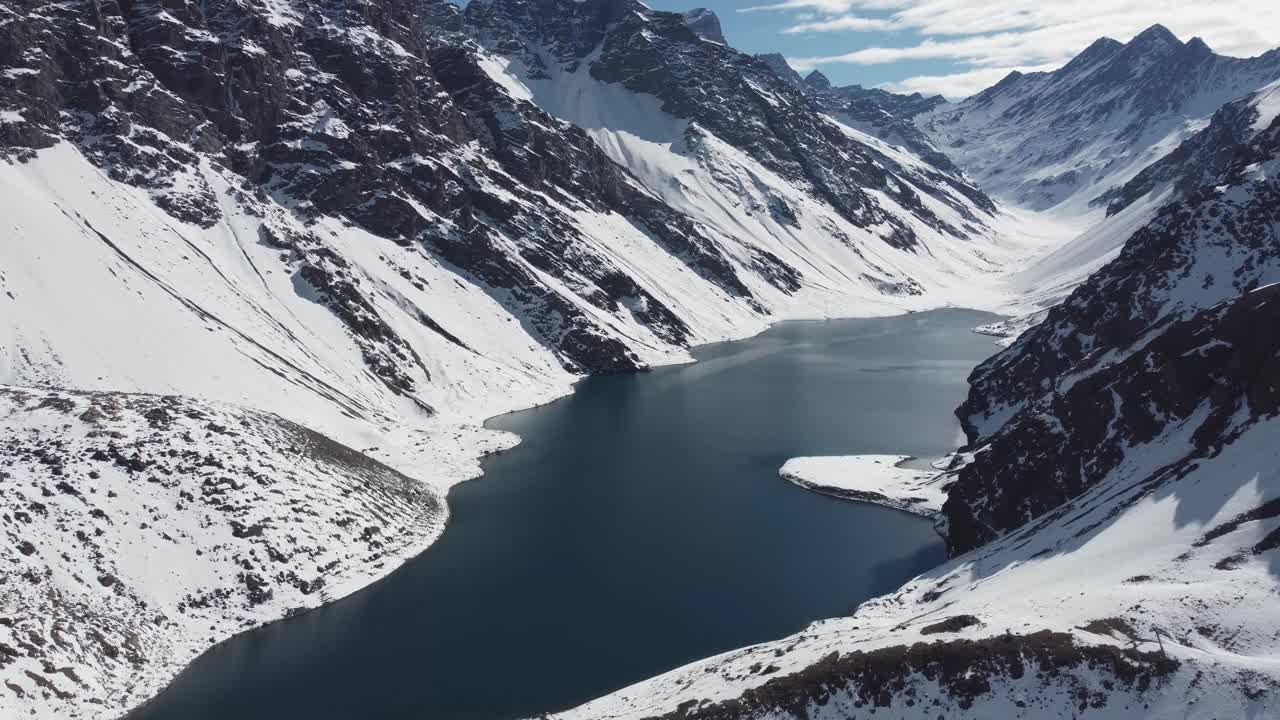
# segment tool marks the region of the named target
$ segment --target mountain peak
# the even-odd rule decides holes
[[[1213,51],[1201,37],[1195,36],[1186,43],[1186,48],[1193,50],[1198,53],[1211,54]]]
[[[1141,47],[1178,46],[1182,44],[1174,34],[1164,26],[1157,23],[1149,27],[1134,37],[1128,45]]]
[[[1125,47],[1123,43],[1106,36],[1099,38],[1070,60],[1061,70],[1065,73],[1072,73],[1079,69],[1091,67],[1109,58]]]
[[[728,44],[724,37],[718,16],[711,10],[699,7],[682,14],[686,24],[695,34],[704,39],[726,45]]]
[[[821,90],[829,89],[831,86],[829,79],[819,71],[815,69],[808,75],[804,79],[804,84],[810,87]]]

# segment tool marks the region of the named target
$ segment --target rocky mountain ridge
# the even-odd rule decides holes
[[[704,8],[696,8],[683,14],[687,26],[696,34],[704,39],[726,45],[728,44],[723,34],[719,19],[714,12]]]
[[[963,176],[961,172],[944,153],[940,152],[931,139],[914,124],[914,118],[947,103],[941,95],[927,97],[919,93],[897,94],[878,88],[865,88],[860,85],[835,86],[817,69],[802,78],[787,62],[781,54],[772,53],[755,56],[786,82],[799,88],[824,112],[838,118],[841,122],[893,145],[904,147],[940,170],[951,175]]]
[[[534,101],[562,118],[591,129],[595,108],[543,100],[570,84],[601,84],[656,98],[665,119],[693,123],[680,137],[659,136],[650,127],[636,128],[641,138],[664,143],[708,144],[707,136],[725,142],[805,194],[833,209],[840,220],[854,228],[888,227],[881,238],[897,250],[920,251],[917,224],[954,239],[980,234],[983,221],[995,208],[983,194],[956,173],[927,171],[905,164],[850,135],[823,117],[800,92],[756,59],[718,43],[705,42],[690,29],[682,15],[654,11],[633,0],[589,0],[579,3],[540,4],[522,0],[490,0],[468,5],[467,19],[489,49],[518,63],[520,81],[529,81]],[[766,191],[765,205],[781,224],[801,224],[790,200]],[[958,215],[958,221],[937,212],[921,196],[927,196]],[[648,185],[675,205],[682,206],[658,182]],[[614,153],[614,159],[625,165],[638,151]],[[743,169],[758,177],[748,182],[763,184],[759,170]]]

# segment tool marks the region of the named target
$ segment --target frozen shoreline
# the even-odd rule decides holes
[[[849,455],[851,456],[799,457],[788,460],[779,471],[781,477],[797,485],[813,491],[843,499],[885,506],[928,518],[936,517],[946,499],[946,475],[936,470],[923,471],[905,467],[906,463],[916,458],[905,455]]]

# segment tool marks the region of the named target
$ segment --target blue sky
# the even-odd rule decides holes
[[[1124,42],[1153,23],[1163,24],[1185,41],[1198,34],[1219,53],[1249,57],[1280,45],[1280,0],[962,0],[704,0],[699,4],[717,12],[729,43],[746,52],[781,52],[801,73],[816,67],[838,84],[882,86],[892,90],[938,93],[957,98],[972,94],[996,82],[1011,70],[1046,70],[1059,66],[1103,34]],[[685,11],[696,5],[670,0],[647,0],[656,9]]]
[[[918,41],[914,33],[902,31],[887,31],[870,33],[811,32],[802,35],[783,33],[787,28],[797,24],[794,19],[804,13],[763,12],[739,12],[744,9],[760,3],[737,0],[694,0],[698,5],[715,11],[721,22],[726,38],[735,48],[751,53],[779,52],[789,57],[833,56],[876,45],[906,45]],[[835,84],[858,84],[873,86],[915,75],[930,75],[948,72],[953,65],[945,60],[906,60],[899,63],[874,65],[831,64],[820,68]],[[647,4],[659,10],[682,11],[690,9],[687,3],[669,0],[647,0]]]

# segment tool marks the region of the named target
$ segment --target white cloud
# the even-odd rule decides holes
[[[786,28],[783,32],[792,34],[808,32],[855,31],[882,30],[892,29],[893,25],[892,21],[881,18],[865,17],[853,15],[842,15],[836,17],[817,20],[806,18],[807,22],[801,22]]]
[[[1273,0],[1169,0],[1159,3],[1142,0],[787,0],[747,10],[786,12],[790,18],[786,33],[862,33],[896,30],[907,42],[894,46],[872,44],[835,55],[791,59],[794,66],[807,69],[832,64],[878,65],[914,60],[942,60],[956,65],[956,73],[908,78],[892,84],[894,88],[941,92],[958,97],[986,86],[982,80],[1001,77],[1013,68],[1049,68],[1063,63],[1101,36],[1126,41],[1150,25],[1160,22],[1185,41],[1198,35],[1219,53],[1240,56],[1256,55],[1280,44],[1280,3]],[[818,15],[800,20],[798,14]]]
[[[748,7],[739,10],[739,12],[750,12],[765,11],[811,9],[821,13],[830,14],[846,13],[862,5],[858,0],[784,0],[778,3]]]
[[[993,85],[1015,70],[1024,73],[1052,70],[1059,66],[1055,64],[1036,66],[985,68],[952,74],[909,77],[901,81],[885,83],[877,86],[889,91],[903,93],[911,93],[918,92],[928,96],[941,94],[951,99],[959,99],[979,92]]]

